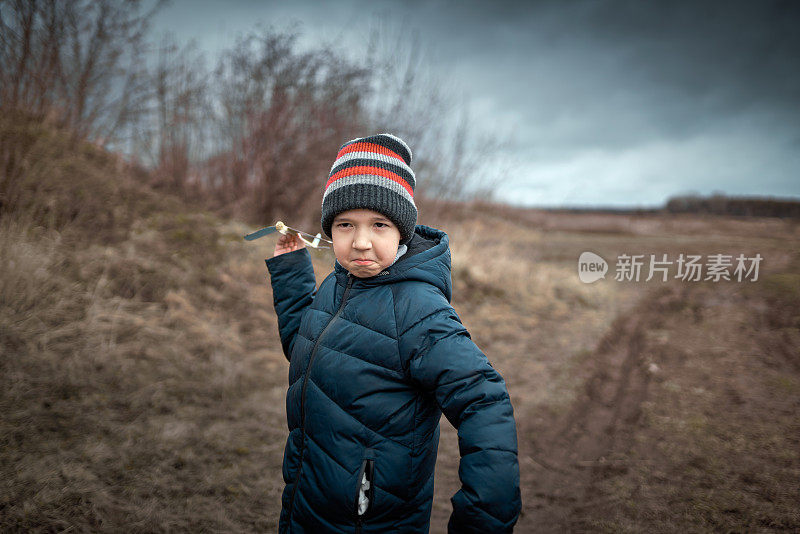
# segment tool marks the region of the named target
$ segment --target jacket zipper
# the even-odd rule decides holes
[[[302,472],[304,449],[306,440],[305,436],[304,417],[305,413],[304,408],[307,383],[313,361],[316,355],[319,343],[331,325],[339,316],[345,304],[354,279],[353,275],[348,273],[348,282],[343,294],[341,303],[337,311],[327,324],[318,337],[312,349],[308,364],[304,374],[304,382],[301,391],[301,402],[300,406],[301,430],[303,434],[303,439],[301,443],[300,458],[300,464],[298,471],[297,478],[291,495],[289,511],[287,522],[289,523],[289,530],[291,530],[291,518],[293,511],[293,505]]]

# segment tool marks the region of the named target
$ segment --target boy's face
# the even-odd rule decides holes
[[[401,237],[396,225],[380,213],[366,209],[355,209],[340,213],[334,218],[331,231],[334,251],[336,258],[343,267],[356,277],[363,278],[374,276],[393,263],[397,253]]]

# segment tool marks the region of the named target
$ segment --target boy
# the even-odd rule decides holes
[[[279,527],[281,533],[364,532],[428,532],[441,412],[458,429],[462,488],[451,499],[453,510],[448,525],[449,533],[510,533],[521,509],[516,432],[513,411],[504,382],[473,342],[449,303],[451,295],[449,236],[439,230],[416,224],[417,212],[413,198],[415,182],[409,146],[393,135],[381,134],[349,141],[341,147],[328,178],[322,202],[322,229],[333,241],[336,268],[316,289],[310,257],[302,242],[290,235],[279,238],[273,257],[267,260],[283,349],[290,363],[287,414],[289,430],[283,465],[284,488]]]

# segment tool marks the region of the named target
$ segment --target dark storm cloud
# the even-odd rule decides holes
[[[625,2],[620,10],[598,9],[598,3],[593,4],[586,17],[588,34],[598,41],[633,51],[632,61],[645,67],[644,72],[653,82],[679,88],[687,98],[701,98],[709,94],[716,94],[729,105],[755,101],[789,104],[796,110],[800,95],[800,72],[797,67],[800,56],[800,34],[797,30],[800,3],[794,2],[694,2],[690,3],[666,2],[659,3]]]
[[[569,2],[491,3],[441,3],[436,10],[423,1],[415,4],[428,15],[422,23],[430,31],[443,30],[436,38],[441,62],[455,70],[457,79],[468,80],[472,90],[492,104],[487,111],[515,120],[515,151],[521,168],[508,181],[509,198],[524,196],[533,203],[612,204],[657,204],[670,195],[690,190],[742,194],[800,195],[800,157],[800,60],[800,2],[615,2],[581,1]]]
[[[332,43],[346,50],[363,49],[369,25],[383,18],[390,27],[422,41],[430,67],[457,88],[462,88],[470,94],[477,128],[512,130],[514,143],[506,155],[517,166],[504,183],[501,196],[542,204],[659,204],[669,195],[691,189],[704,193],[718,190],[733,194],[800,196],[800,30],[800,1],[602,1],[596,0],[509,2],[353,0],[349,2],[249,2],[240,0],[223,4],[173,4],[172,13],[195,13],[199,24],[214,25],[222,18],[228,29],[249,30],[257,20],[278,26],[300,20],[305,43]]]
[[[501,91],[503,101],[527,102],[528,118],[555,125],[555,135],[565,142],[614,146],[661,135],[682,137],[716,126],[737,115],[753,113],[771,115],[782,123],[797,119],[800,108],[800,57],[800,3],[736,2],[581,2],[493,2],[490,9],[482,2],[451,2],[440,4],[443,9],[431,10],[424,1],[413,4],[434,14],[423,23],[446,34],[435,34],[443,59],[469,75],[482,90]]]

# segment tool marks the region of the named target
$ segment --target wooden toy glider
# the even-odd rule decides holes
[[[319,249],[329,249],[332,245],[332,241],[321,237],[319,232],[315,236],[299,230],[286,226],[282,221],[278,221],[275,225],[263,228],[244,236],[245,240],[251,241],[276,232],[276,231],[284,235],[294,235],[298,237],[308,246]]]

